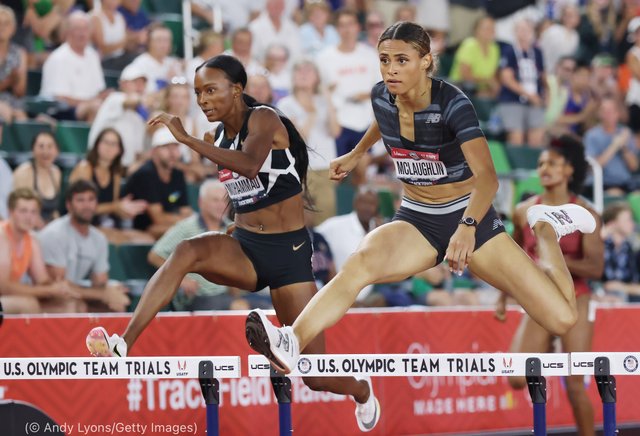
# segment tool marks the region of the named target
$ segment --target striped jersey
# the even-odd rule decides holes
[[[421,186],[439,185],[467,180],[473,175],[461,149],[461,145],[470,140],[484,136],[474,109],[468,97],[456,87],[442,80],[432,79],[432,93],[431,104],[424,110],[414,113],[414,142],[402,137],[400,133],[399,111],[395,103],[395,96],[391,95],[383,81],[378,83],[372,89],[371,97],[374,113],[387,151],[393,159],[398,179],[409,184]]]

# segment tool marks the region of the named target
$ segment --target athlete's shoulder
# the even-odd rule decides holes
[[[283,119],[287,119],[287,117],[280,111],[276,108],[266,105],[260,105],[252,108],[248,121],[249,127],[258,125],[263,126],[270,125],[274,127],[282,123]]]
[[[383,81],[379,81],[372,87],[371,96],[373,97],[377,97],[385,95],[388,95],[388,91],[386,86]]]
[[[440,79],[432,79],[432,89],[436,86],[440,86],[440,91],[442,94],[443,100],[446,102],[462,98],[468,100],[467,95],[459,88],[455,85],[447,81]]]

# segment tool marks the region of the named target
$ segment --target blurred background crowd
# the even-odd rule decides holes
[[[175,140],[167,129],[147,126],[146,121],[160,110],[179,116],[188,131],[199,138],[216,128],[199,111],[192,88],[195,68],[208,58],[225,52],[241,59],[249,76],[246,94],[277,107],[292,120],[310,147],[309,197],[314,201],[306,220],[314,241],[314,269],[319,286],[329,281],[366,233],[392,217],[403,193],[383,144],[377,144],[358,169],[340,184],[328,179],[329,161],[352,150],[373,120],[369,92],[380,76],[376,46],[383,29],[397,21],[415,21],[428,29],[439,67],[433,75],[458,85],[473,102],[501,181],[495,205],[508,227],[514,206],[529,195],[542,192],[537,159],[551,136],[570,134],[582,141],[592,169],[582,193],[602,216],[605,266],[602,279],[589,281],[594,298],[605,304],[622,304],[640,299],[637,223],[640,219],[640,0],[237,0],[231,1],[201,0],[17,0],[0,2],[0,298],[6,313],[132,311],[146,282],[182,239],[207,231],[225,231],[232,221],[224,189],[217,179],[217,167]],[[358,306],[459,305],[493,305],[498,293],[470,275],[454,278],[443,264],[403,282],[366,288],[359,296]],[[218,286],[190,274],[167,310],[243,309],[270,306],[268,291],[253,293]]]

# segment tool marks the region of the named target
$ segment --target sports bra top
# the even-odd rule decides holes
[[[39,194],[41,202],[41,215],[44,221],[47,222],[52,221],[54,213],[58,210],[60,199],[60,192],[56,189],[53,198],[45,198],[40,191],[38,185],[37,169],[34,162],[32,161],[33,176],[34,182],[34,190]],[[49,173],[52,184],[54,184],[54,190],[55,188],[55,180],[52,172],[50,169]]]
[[[225,186],[234,209],[236,213],[248,213],[264,208],[284,200],[302,192],[301,180],[295,167],[295,159],[291,152],[290,148],[278,150],[272,149],[263,163],[257,176],[251,180],[218,164],[219,179]],[[226,138],[222,124],[216,129],[214,145],[218,147],[233,150],[241,150],[244,141],[248,134],[248,121],[255,107],[250,107],[240,130],[234,138]],[[276,110],[281,119],[285,118],[283,114]],[[307,147],[303,142],[295,145]],[[294,140],[290,134],[290,140]]]

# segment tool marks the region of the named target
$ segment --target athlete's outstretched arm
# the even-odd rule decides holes
[[[183,143],[198,153],[215,163],[248,178],[255,178],[270,151],[276,133],[279,128],[285,129],[278,115],[273,109],[266,107],[254,108],[248,124],[249,133],[242,146],[242,150],[232,150],[215,147],[211,144],[192,136],[187,133],[178,117],[164,113],[158,115],[149,121],[149,125],[163,124],[167,126],[178,142]]]
[[[360,160],[375,143],[382,138],[377,121],[375,119],[367,130],[362,138],[353,150],[345,155],[333,160],[330,165],[330,178],[333,180],[341,180],[347,176],[357,165]]]

